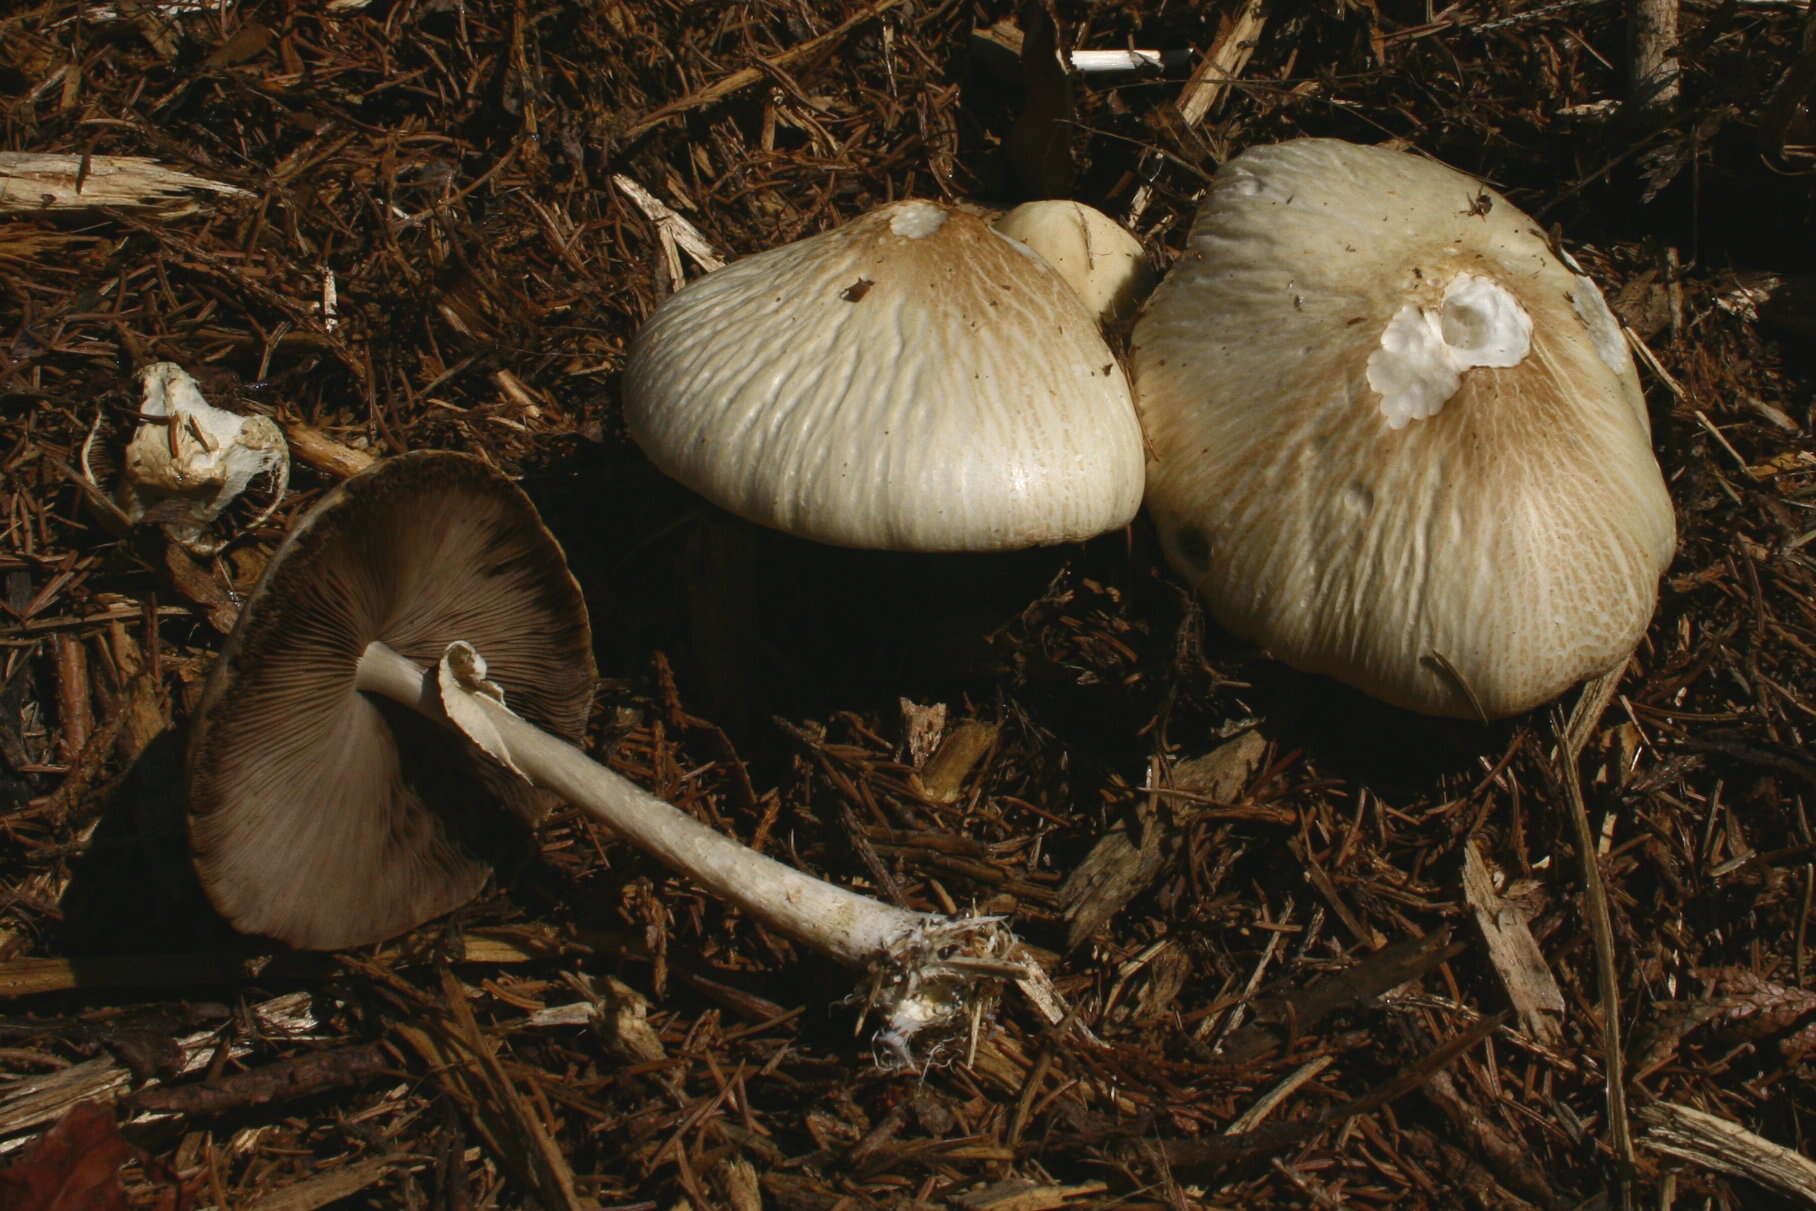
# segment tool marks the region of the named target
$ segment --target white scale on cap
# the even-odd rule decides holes
[[[1459,388],[1463,374],[1474,367],[1510,367],[1519,365],[1530,350],[1533,320],[1507,290],[1491,278],[1464,272],[1450,282],[1436,310],[1410,302],[1392,317],[1382,334],[1380,346],[1367,360],[1367,383],[1382,396],[1379,407],[1390,428],[1400,429],[1411,421],[1434,416]]]

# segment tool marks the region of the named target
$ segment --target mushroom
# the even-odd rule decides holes
[[[1186,253],[1148,303],[1133,332],[1132,379],[1153,452],[1147,498],[1170,563],[1199,589],[1222,624],[1302,669],[1332,675],[1397,705],[1432,714],[1489,718],[1518,713],[1624,661],[1644,631],[1676,539],[1671,504],[1653,452],[1645,403],[1622,333],[1592,281],[1554,255],[1544,232],[1503,197],[1471,177],[1414,155],[1323,138],[1251,149],[1222,166],[1194,224]]]
[[[776,929],[871,974],[873,1001],[884,1005],[884,1045],[903,1054],[917,1029],[964,1020],[1001,978],[1014,978],[1056,1013],[1043,978],[995,918],[958,920],[888,906],[801,873],[730,840],[591,760],[570,742],[583,734],[595,674],[585,605],[558,547],[521,491],[481,461],[451,452],[421,452],[380,462],[332,490],[283,542],[244,607],[196,712],[188,753],[190,827],[197,870],[212,901],[235,926],[303,947],[335,948],[382,940],[459,904],[479,890],[487,841],[537,821],[556,795],[584,809],[645,850]]]
[[[1084,539],[1125,524],[1139,507],[1143,458],[1141,432],[1117,361],[1060,275],[1028,249],[971,215],[928,201],[904,201],[876,210],[838,229],[738,261],[683,288],[662,305],[637,335],[626,372],[623,404],[632,435],[661,470],[734,514],[799,536],[850,547],[930,551],[1008,550]]]
[[[255,528],[281,504],[288,483],[289,455],[284,435],[269,417],[234,414],[207,403],[194,379],[177,364],[159,361],[140,371],[139,426],[126,444],[114,492],[117,505],[105,496],[97,466],[120,456],[109,450],[103,417],[98,417],[81,450],[84,477],[97,491],[91,498],[130,525],[158,523],[171,539],[199,556],[217,553],[233,537],[216,524],[222,513],[257,480],[270,483],[269,501],[241,529]]]
[[[558,548],[521,492],[478,460],[451,454],[414,454],[350,478],[327,494],[284,540],[246,601],[196,710],[188,748],[190,830],[197,869],[213,903],[236,927],[306,948],[329,949],[380,941],[458,906],[476,894],[489,873],[488,855],[541,820],[555,800],[396,705],[362,692],[359,662],[368,645],[380,642],[411,660],[435,664],[456,637],[484,650],[514,709],[543,728],[576,741],[583,735],[596,678],[587,608]]]
[[[1115,331],[1124,328],[1153,285],[1155,276],[1139,241],[1110,217],[1093,208],[1074,201],[1048,199],[1021,204],[995,220],[993,226],[1000,233],[1022,242],[1057,270],[1104,329]]]

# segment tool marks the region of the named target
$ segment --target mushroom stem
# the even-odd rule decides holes
[[[446,702],[443,680],[379,641],[368,645],[358,664],[356,687],[392,699],[470,738],[537,785],[582,808],[655,857],[770,926],[846,964],[872,973],[871,998],[888,1022],[881,1041],[906,1058],[905,1042],[917,1029],[961,1019],[1005,977],[1024,982],[1043,980],[1008,930],[993,918],[956,919],[894,907],[817,879],[733,841],[596,762],[570,744],[539,729],[481,692],[462,693],[459,706]],[[476,705],[490,734],[482,737],[449,716]],[[494,738],[504,751],[491,750]]]
[[[735,842],[598,763],[567,742],[544,732],[492,700],[473,696],[505,745],[511,763],[531,781],[585,810],[669,866],[687,873],[707,890],[755,914],[779,930],[847,964],[861,966],[886,951],[893,941],[937,918],[893,907],[812,877]],[[446,726],[456,727],[445,710],[434,670],[426,670],[381,642],[369,644],[358,665],[357,688],[393,699]]]

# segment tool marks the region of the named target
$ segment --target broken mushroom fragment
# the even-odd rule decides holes
[[[1147,498],[1171,564],[1200,590],[1222,623],[1296,666],[1337,677],[1399,706],[1433,714],[1493,718],[1523,711],[1624,660],[1644,631],[1675,542],[1673,510],[1651,447],[1646,405],[1622,334],[1592,281],[1554,256],[1544,233],[1508,201],[1473,178],[1411,154],[1323,139],[1306,139],[1248,150],[1221,168],[1194,224],[1186,254],[1144,309],[1133,334],[1132,377],[1153,450]]]
[[[980,219],[934,202],[906,201],[884,207],[833,231],[740,260],[689,285],[664,302],[637,336],[625,377],[625,413],[633,436],[660,469],[736,515],[797,535],[844,546],[921,551],[1007,550],[1084,539],[1125,524],[1139,506],[1143,456],[1140,430],[1118,362],[1060,275],[1021,244],[998,234]]]
[[[131,525],[158,523],[172,540],[203,556],[220,550],[235,534],[217,532],[216,521],[256,480],[266,484],[269,498],[240,529],[253,529],[275,510],[286,490],[289,471],[289,451],[279,426],[265,416],[235,414],[208,404],[191,376],[175,363],[159,362],[140,371],[139,424],[124,451],[113,495],[122,518]],[[98,419],[82,449],[83,473],[91,485],[105,492],[96,467],[114,452],[101,450],[107,443],[106,426]]]
[[[425,452],[388,460],[347,480],[316,506],[274,555],[212,674],[194,723],[188,756],[191,836],[199,875],[213,902],[235,926],[304,947],[331,948],[382,940],[459,904],[479,890],[496,834],[537,821],[556,795],[583,809],[662,861],[781,932],[868,972],[886,1023],[881,1042],[901,1054],[918,1028],[962,1022],[1007,977],[1044,996],[1043,978],[996,919],[958,920],[891,907],[803,874],[732,841],[599,765],[568,741],[582,735],[595,676],[585,606],[559,549],[520,490],[484,463],[461,454]]]
[[[1107,215],[1081,203],[1064,200],[1039,200],[1019,205],[994,221],[995,230],[1023,243],[1056,269],[1103,328],[1114,331],[1125,326],[1154,284],[1154,275],[1139,241]]]

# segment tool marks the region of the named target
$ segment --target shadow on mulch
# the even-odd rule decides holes
[[[233,944],[239,937],[213,909],[202,890],[189,857],[184,795],[183,752],[187,728],[170,727],[152,740],[105,801],[85,849],[71,862],[70,882],[61,899],[60,951],[73,958],[159,954],[216,949]]]
[[[1420,715],[1393,707],[1329,678],[1300,672],[1276,661],[1255,660],[1241,670],[1251,687],[1243,697],[1267,722],[1267,735],[1284,750],[1300,748],[1316,753],[1318,770],[1325,776],[1366,787],[1392,801],[1427,793],[1433,782],[1481,775],[1480,759],[1491,759],[1503,752],[1522,717],[1488,723]]]

